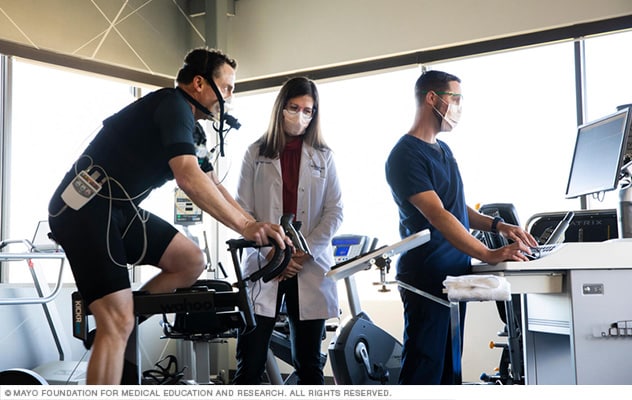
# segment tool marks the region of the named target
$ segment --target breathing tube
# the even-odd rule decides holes
[[[242,126],[237,119],[231,115],[225,112],[225,100],[216,84],[211,76],[193,71],[193,68],[186,64],[182,69],[189,69],[198,75],[202,76],[210,85],[216,96],[219,103],[219,116],[217,117],[208,109],[196,100],[190,95],[180,88],[176,88],[182,95],[200,111],[207,116],[208,119],[219,119],[219,128],[216,129],[219,135],[219,141],[220,155],[224,157],[224,123],[225,123],[232,128],[238,129]]]

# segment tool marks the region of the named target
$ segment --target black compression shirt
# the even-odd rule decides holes
[[[146,95],[105,120],[102,129],[71,168],[60,186],[61,192],[78,171],[92,165],[120,183],[130,197],[134,198],[137,204],[148,195],[152,188],[157,188],[174,177],[168,163],[170,159],[180,155],[196,155],[193,137],[195,122],[190,105],[176,89],[166,88]],[[113,198],[120,199],[126,197],[118,185],[110,180]]]

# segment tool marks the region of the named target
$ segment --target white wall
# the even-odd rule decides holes
[[[240,0],[236,3],[236,16],[228,18],[227,52],[239,61],[238,80],[246,80],[270,75],[334,65],[410,52],[473,42],[632,14],[632,2],[628,0],[458,0],[447,1],[427,0],[295,0]]]

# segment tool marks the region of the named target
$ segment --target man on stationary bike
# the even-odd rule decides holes
[[[49,207],[49,223],[54,236],[66,253],[79,291],[95,318],[97,329],[87,373],[87,384],[119,384],[122,378],[126,344],[135,323],[133,298],[128,275],[128,265],[144,264],[157,266],[162,271],[141,288],[150,293],[164,293],[192,285],[203,271],[205,264],[200,248],[166,221],[140,208],[140,204],[153,190],[174,177],[179,186],[198,207],[246,238],[259,244],[267,243],[269,237],[285,249],[285,235],[280,225],[257,221],[241,208],[221,184],[213,172],[204,173],[198,163],[193,138],[196,120],[210,118],[222,119],[223,102],[233,94],[236,62],[220,51],[198,48],[189,52],[176,78],[177,88],[166,88],[150,93],[106,119],[101,130],[68,171],[51,199]]]

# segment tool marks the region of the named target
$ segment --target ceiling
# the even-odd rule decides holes
[[[205,1],[169,0],[0,0],[0,53],[3,44],[15,44],[21,48],[53,53],[131,69],[154,75],[173,77],[187,51],[191,48],[205,45],[204,29]]]

